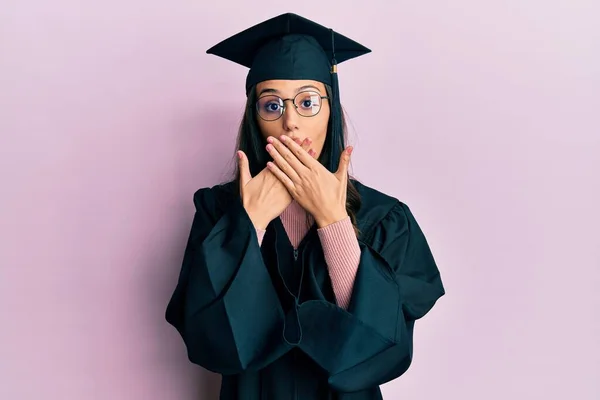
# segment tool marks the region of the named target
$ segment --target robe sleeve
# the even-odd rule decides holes
[[[403,374],[411,364],[413,349],[413,330],[415,321],[425,315],[445,292],[437,266],[423,233],[410,210],[405,204],[398,202],[364,239],[358,240],[362,252],[348,311],[323,301],[310,301],[301,305],[300,312],[303,331],[302,350],[314,359],[329,375],[329,383],[335,391],[350,392],[368,389],[394,379]]]
[[[177,329],[184,341],[190,361],[216,373],[225,374],[235,374],[247,369],[260,369],[280,356],[286,350],[280,347],[283,324],[283,313],[269,274],[263,261],[255,229],[239,199],[233,200],[223,212],[217,212],[218,206],[222,207],[210,189],[201,189],[194,194],[195,213],[177,285],[167,307],[166,320]]]

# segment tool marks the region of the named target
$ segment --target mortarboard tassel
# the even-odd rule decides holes
[[[332,45],[332,63],[331,76],[332,100],[330,104],[331,110],[331,122],[332,126],[331,131],[331,141],[328,170],[333,173],[337,172],[341,152],[343,149],[343,136],[342,113],[339,90],[339,86],[337,70],[337,63],[335,55],[335,48],[334,33],[333,29],[330,28]]]

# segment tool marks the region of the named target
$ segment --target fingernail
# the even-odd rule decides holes
[[[269,136],[267,139],[268,144],[269,143],[273,143],[273,137]]]
[[[350,147],[348,150],[348,153],[349,155],[352,154],[353,148],[354,147]]]
[[[271,151],[272,147],[273,148],[272,144],[268,144],[266,147],[267,151]]]
[[[237,154],[239,159],[241,160],[242,159],[242,155],[240,151],[238,151]]]
[[[281,141],[284,142],[288,139],[287,138],[285,135],[281,135],[280,138]]]

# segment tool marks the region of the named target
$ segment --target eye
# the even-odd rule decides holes
[[[279,97],[275,96],[263,96],[258,100],[257,105],[257,109],[259,113],[264,114],[268,118],[282,113],[283,107],[282,101]]]
[[[311,99],[307,99],[302,101],[301,106],[305,108],[309,108],[312,107],[312,101]]]
[[[276,112],[280,109],[280,105],[279,104],[274,102],[269,102],[271,103],[267,103],[265,106],[266,111],[272,112]]]
[[[303,92],[305,93],[300,93],[296,99],[296,103],[298,107],[306,111],[314,110],[320,106],[320,95],[316,93],[312,92]]]

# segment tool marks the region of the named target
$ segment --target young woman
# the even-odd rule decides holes
[[[310,399],[372,400],[382,398],[379,386],[403,374],[411,364],[414,321],[424,316],[445,292],[436,263],[421,229],[407,205],[347,176],[352,147],[346,147],[345,125],[342,117],[336,69],[337,63],[365,54],[371,50],[327,28],[293,14],[284,14],[252,27],[216,45],[207,51],[250,68],[246,82],[247,105],[238,140],[238,170],[233,181],[196,191],[194,199],[196,210],[177,286],[167,308],[166,319],[181,333],[190,361],[222,375],[221,399],[273,400]]]

